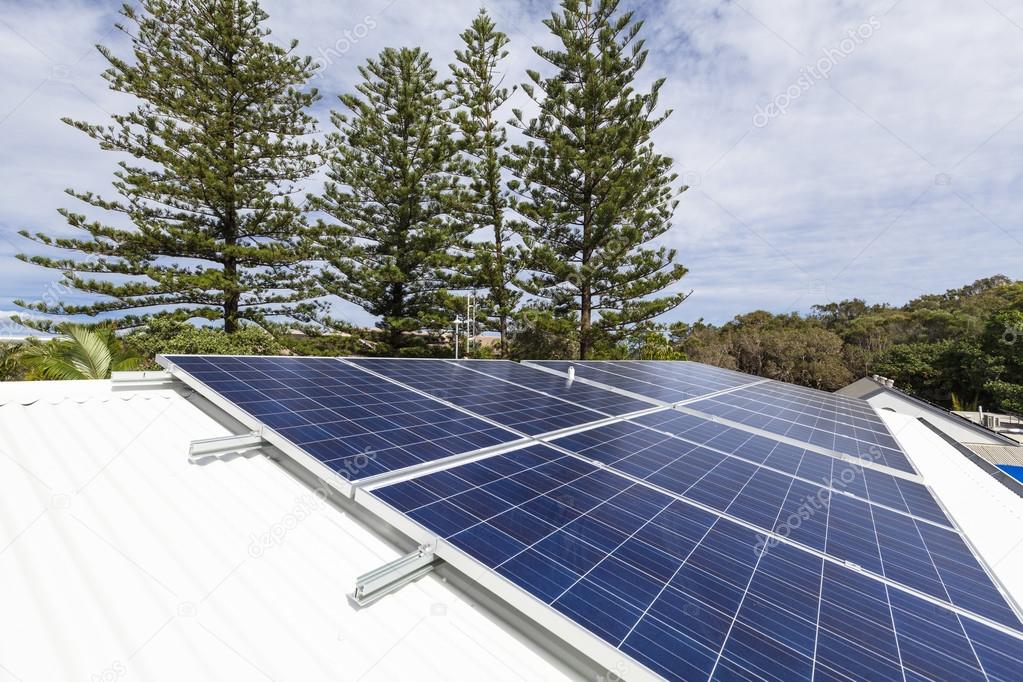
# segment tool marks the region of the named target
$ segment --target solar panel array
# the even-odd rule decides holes
[[[225,401],[356,484],[371,476],[403,474],[371,486],[369,493],[505,580],[658,674],[670,679],[1018,679],[1023,662],[1023,624],[869,404],[691,363],[573,363],[579,382],[536,367],[491,361],[173,356],[166,358],[196,389]],[[688,401],[678,409],[656,405]]]
[[[537,599],[668,679],[1014,679],[1023,661],[1023,641],[819,555],[785,543],[765,546],[762,536],[750,528],[552,448],[539,445],[376,489],[374,494]]]

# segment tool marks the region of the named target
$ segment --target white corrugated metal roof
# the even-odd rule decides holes
[[[1023,499],[1003,485],[913,416],[880,410],[879,414],[903,447],[923,479],[1001,584],[1017,604],[1023,604]]]
[[[186,454],[191,440],[227,435],[230,429],[174,390],[114,391],[109,382],[34,382],[0,387],[0,680],[104,679],[404,679],[569,679],[572,673],[514,633],[509,624],[476,608],[434,574],[358,611],[346,600],[357,576],[400,556],[400,552],[346,513],[316,497],[309,487],[260,454],[189,465]],[[1010,595],[1023,602],[1023,502],[913,417],[880,411],[920,472]]]
[[[114,393],[109,382],[36,382],[0,386],[0,680],[113,679],[259,679],[292,680],[488,679],[511,680],[570,679],[570,673],[432,574],[364,609],[356,611],[346,599],[357,576],[399,556],[400,552],[341,510],[322,501],[307,487],[266,457],[255,455],[197,465],[187,463],[189,441],[229,434],[226,428],[172,389]]]
[[[837,393],[866,400],[877,410],[889,410],[902,414],[925,418],[933,425],[960,443],[974,443],[1012,445],[1014,441],[1007,435],[997,433],[972,420],[911,395],[897,388],[886,385],[869,377],[865,377],[837,391]]]

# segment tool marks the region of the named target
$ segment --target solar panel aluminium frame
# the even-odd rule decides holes
[[[193,390],[281,452],[303,466],[320,479],[329,482],[345,496],[351,498],[358,487],[389,480],[399,475],[420,473],[428,469],[445,466],[470,458],[491,454],[509,447],[519,447],[533,443],[533,439],[525,436],[516,440],[417,464],[407,467],[354,480],[348,480],[281,434],[241,408],[171,361],[163,354],[158,354],[156,360],[167,372]],[[418,393],[442,404],[488,423],[493,422],[458,407],[376,374],[366,373],[403,389]],[[224,357],[247,357],[278,358],[282,356],[262,355],[225,355]],[[207,354],[174,354],[191,357],[206,357]],[[350,363],[342,363],[361,371],[366,371]],[[324,357],[340,362],[338,358]]]

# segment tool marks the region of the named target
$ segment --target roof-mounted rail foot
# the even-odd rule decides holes
[[[246,434],[200,439],[192,441],[189,447],[189,462],[194,463],[213,458],[219,458],[232,453],[240,453],[261,447],[267,444],[260,434],[255,432],[251,432]]]
[[[424,545],[413,552],[388,563],[357,578],[355,589],[350,598],[359,607],[367,606],[378,599],[399,589],[431,571],[437,559],[432,546]]]

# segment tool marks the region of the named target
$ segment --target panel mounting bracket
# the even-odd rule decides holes
[[[189,462],[194,463],[212,458],[219,458],[230,453],[238,453],[264,446],[268,444],[259,433],[255,432],[250,433],[194,440],[190,443],[188,456]]]
[[[116,371],[111,373],[111,385],[113,390],[131,390],[164,389],[173,388],[177,383],[173,375],[165,371]]]
[[[416,550],[367,573],[357,577],[354,591],[349,598],[360,607],[364,607],[412,582],[431,571],[438,559],[435,554],[435,546],[423,545]]]

